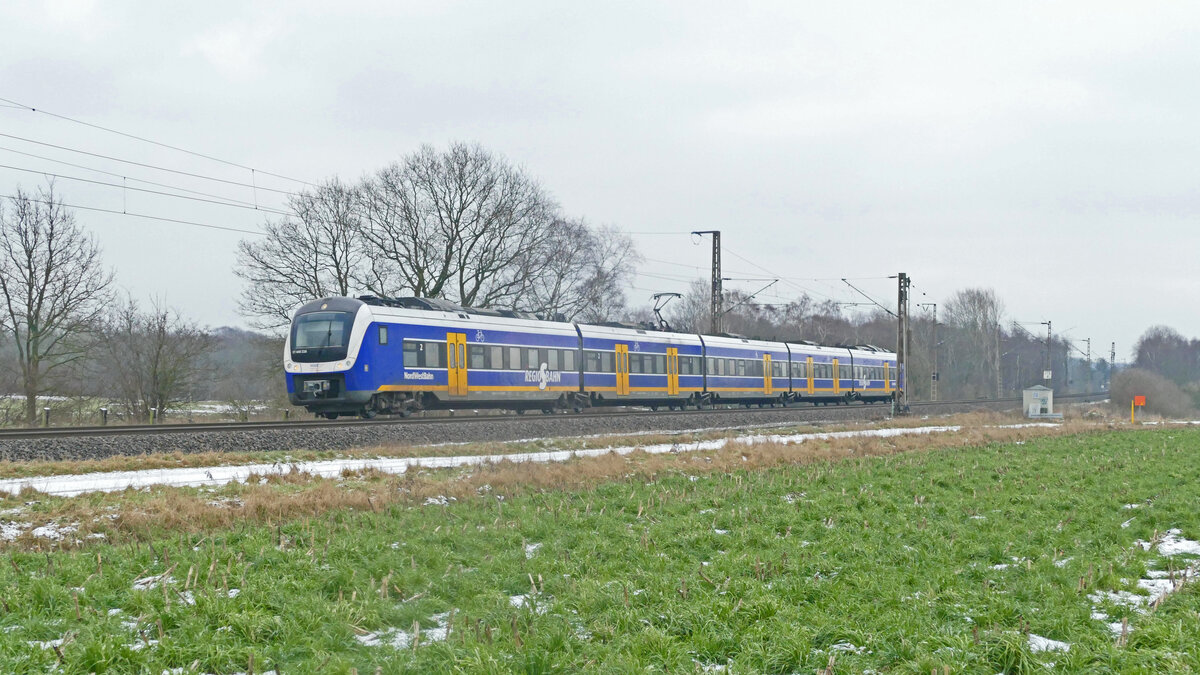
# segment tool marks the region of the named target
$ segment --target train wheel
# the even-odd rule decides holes
[[[364,408],[359,414],[360,419],[374,419],[378,415],[377,411],[372,408]]]
[[[517,415],[525,415],[526,413],[526,409],[522,408],[518,408],[514,410]]]
[[[328,413],[323,413],[323,416],[327,419],[333,420],[337,419],[338,415],[339,414],[330,412]]]

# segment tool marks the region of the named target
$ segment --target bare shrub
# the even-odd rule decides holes
[[[1167,417],[1182,417],[1192,414],[1194,410],[1192,398],[1174,383],[1159,374],[1143,369],[1133,368],[1118,372],[1112,378],[1110,396],[1112,403],[1123,409],[1128,408],[1136,395],[1146,395],[1145,411]]]

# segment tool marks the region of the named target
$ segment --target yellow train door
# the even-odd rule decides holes
[[[885,362],[884,367],[884,382],[883,384],[885,393],[891,393],[890,378],[890,364]]]
[[[465,396],[467,392],[466,345],[466,333],[447,333],[447,342],[448,393],[452,396]]]
[[[615,347],[615,363],[617,395],[622,396],[629,395],[630,391],[629,376],[629,356],[627,344],[617,344]]]
[[[763,356],[764,380],[764,393],[769,395],[773,393],[773,381],[771,355],[765,353]]]
[[[806,378],[807,392],[810,396],[815,393],[814,373],[814,366],[813,359],[811,356],[806,358],[806,369],[805,374]]]
[[[833,359],[832,364],[832,371],[833,393],[838,396],[841,392],[840,385],[839,359]]]
[[[668,347],[666,359],[667,381],[668,394],[673,396],[679,394],[678,352],[678,348]]]

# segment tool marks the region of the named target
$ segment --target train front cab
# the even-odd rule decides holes
[[[359,412],[370,399],[373,392],[363,390],[359,385],[356,366],[361,362],[360,346],[371,314],[363,302],[348,298],[325,298],[305,304],[295,311],[285,343],[284,358],[285,378],[289,399],[293,405],[305,407],[308,411],[330,417]]]

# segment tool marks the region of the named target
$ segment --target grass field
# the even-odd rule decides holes
[[[655,460],[652,468],[639,468],[637,457],[619,459],[627,473],[591,486],[512,493],[485,485],[457,499],[422,496],[417,503],[368,499],[361,509],[336,509],[312,517],[248,518],[205,532],[166,524],[143,539],[53,552],[7,550],[0,566],[0,670],[4,672],[342,672],[635,672],[1039,672],[1176,672],[1200,669],[1200,591],[1182,580],[1200,534],[1200,430],[1175,429],[1108,431],[872,457],[850,456],[766,465],[728,454]],[[443,475],[349,479],[395,491],[461,479],[461,471]],[[283,497],[312,487],[282,480],[266,487]],[[75,500],[105,505],[111,496]],[[557,470],[585,472],[583,462]]]

